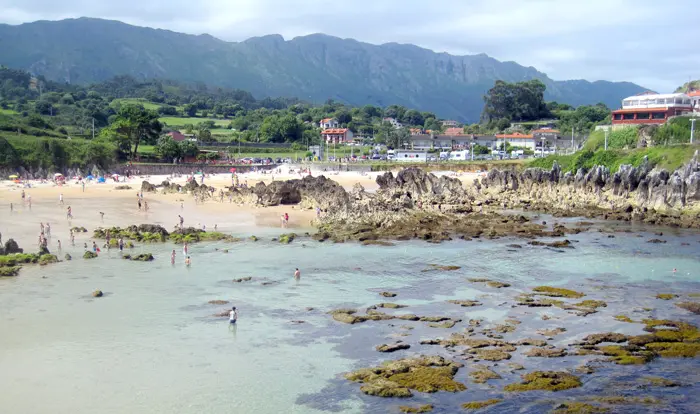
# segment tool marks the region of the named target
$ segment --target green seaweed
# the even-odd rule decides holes
[[[520,392],[536,390],[552,391],[555,392],[580,387],[582,384],[578,377],[569,373],[560,371],[536,371],[522,375],[523,383],[509,384],[504,387],[504,391],[515,392]]]
[[[502,402],[502,399],[490,399],[488,400],[478,401],[474,401],[462,404],[461,407],[466,410],[478,410],[488,406],[494,405]]]
[[[531,289],[541,295],[553,297],[579,298],[585,296],[585,294],[575,291],[567,289],[548,286],[539,286]]]
[[[660,293],[662,294],[657,294],[656,297],[657,299],[666,300],[671,300],[678,297],[679,296],[675,294],[665,293]]]
[[[610,411],[608,408],[596,406],[589,404],[581,402],[561,402],[550,414],[593,414],[606,413]]]
[[[426,404],[421,406],[416,407],[406,406],[399,406],[399,411],[403,413],[425,413],[429,412],[433,410],[434,406],[430,404]]]

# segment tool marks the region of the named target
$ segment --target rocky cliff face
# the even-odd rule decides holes
[[[667,224],[677,224],[689,227],[700,227],[700,164],[697,152],[691,161],[672,173],[662,169],[653,169],[646,158],[638,167],[622,165],[618,172],[612,173],[605,167],[597,166],[587,171],[581,169],[575,174],[565,173],[555,164],[551,170],[527,169],[521,172],[492,170],[479,182],[475,183],[476,198],[477,202],[497,201],[508,207],[521,207],[569,215],[590,215],[596,213],[624,219],[638,219]],[[589,214],[583,214],[587,209]]]

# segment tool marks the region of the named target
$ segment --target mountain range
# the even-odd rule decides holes
[[[0,25],[0,64],[29,71],[52,80],[79,83],[102,81],[117,75],[131,75],[137,78],[161,78],[248,90],[257,97],[284,96],[319,102],[332,99],[355,105],[371,104],[384,106],[396,104],[437,113],[440,117],[472,122],[478,120],[483,106],[483,95],[498,79],[510,82],[539,78],[547,87],[545,99],[576,105],[602,103],[617,108],[621,99],[646,90],[634,83],[578,80],[556,81],[532,67],[525,67],[513,62],[501,62],[484,54],[461,56],[439,53],[412,45],[392,43],[376,45],[319,34],[299,37],[286,41],[279,35],[256,37],[240,42],[227,42],[208,35],[193,35],[130,25],[117,21],[89,18],[41,21],[17,25]]]

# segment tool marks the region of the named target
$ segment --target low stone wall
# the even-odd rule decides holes
[[[230,173],[231,168],[236,168],[236,171],[242,173],[248,172],[254,169],[272,170],[278,167],[276,164],[266,165],[238,165],[234,166],[230,165],[200,164],[134,164],[133,166],[123,165],[111,168],[118,174],[125,175],[127,170],[130,170],[134,175],[137,170],[139,175],[158,175],[181,174],[185,175],[200,171],[206,174],[215,174]]]

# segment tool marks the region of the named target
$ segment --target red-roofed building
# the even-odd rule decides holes
[[[694,111],[690,95],[682,93],[665,94],[645,93],[626,98],[622,102],[622,109],[612,111],[612,126],[613,130],[630,126],[643,125],[660,125],[666,123],[669,118],[674,116],[683,115]]]
[[[455,127],[451,127],[453,128],[446,128],[444,135],[451,136],[458,136],[467,135],[466,133],[465,135],[463,128]]]
[[[700,113],[700,90],[695,90],[687,93],[691,100],[691,104],[692,106],[693,112],[698,113]]]
[[[424,134],[424,133],[423,129],[419,128],[410,128],[410,135],[414,136],[415,135],[420,135]]]
[[[325,118],[321,120],[319,124],[320,128],[325,129],[339,128],[339,122],[334,118]]]
[[[179,142],[185,141],[187,138],[186,136],[178,131],[173,131],[166,134],[166,135],[172,138],[174,141]]]
[[[336,143],[334,144],[343,143],[349,143],[353,141],[353,135],[352,131],[347,128],[331,128],[323,130],[321,134],[323,139],[328,143]]]

